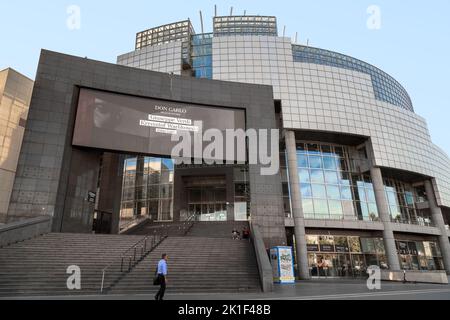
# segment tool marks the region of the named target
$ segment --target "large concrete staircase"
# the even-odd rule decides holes
[[[147,294],[156,292],[157,288],[152,285],[152,281],[156,266],[163,253],[168,254],[169,258],[168,293],[206,292],[211,293],[218,292],[257,292],[261,290],[257,265],[253,245],[247,240],[231,240],[231,233],[234,227],[241,231],[244,226],[248,227],[248,223],[230,223],[226,222],[214,223],[196,223],[185,237],[169,237],[154,251],[145,258],[136,268],[113,287],[110,293],[132,293]]]
[[[248,241],[231,239],[232,228],[242,229],[248,223],[196,223],[193,228],[169,227],[169,237],[150,253],[131,270],[105,291],[110,294],[146,294],[156,292],[157,288],[151,285],[156,266],[163,252],[169,254],[169,274],[168,293],[179,293],[200,292],[204,293],[223,292],[255,292],[260,291],[259,275],[253,245]],[[119,235],[63,234],[52,233],[11,245],[0,249],[0,297],[31,296],[88,295],[99,294],[103,268],[112,262],[119,260],[123,253],[148,234],[155,234],[155,226],[147,225],[137,230],[135,235]],[[81,268],[81,291],[72,291],[67,289],[67,280],[70,275],[66,273],[68,266],[77,265]],[[116,269],[107,271],[110,279],[118,278],[122,274]]]
[[[79,234],[66,234],[53,233],[5,247],[0,249],[0,296],[45,296],[91,294],[99,294],[102,276],[102,269],[112,261],[119,258],[123,252],[131,247],[143,237],[141,236],[126,236]],[[67,289],[67,280],[70,275],[66,273],[68,266],[77,265],[81,270],[81,291],[71,291]]]

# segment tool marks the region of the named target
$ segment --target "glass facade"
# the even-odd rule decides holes
[[[171,221],[173,218],[173,196],[174,174],[174,162],[170,159],[166,159],[147,157],[130,157],[125,160],[123,175],[123,181],[121,207],[121,225],[125,225],[140,218],[147,217],[157,221]]]
[[[230,16],[214,17],[213,24],[214,32],[214,36],[246,35],[261,35],[276,36],[278,35],[277,26],[277,21],[276,17],[270,16],[249,16]]]
[[[382,269],[388,269],[388,265],[384,245],[383,238],[373,237],[337,235],[306,235],[309,268],[311,276],[316,277],[365,277],[368,266],[378,266]],[[396,243],[400,263],[402,270],[444,270],[443,260],[439,245],[436,241],[421,241],[397,240]]]
[[[408,93],[406,91],[394,78],[377,68],[367,63],[349,56],[334,52],[322,49],[298,45],[292,45],[295,62],[309,63],[341,68],[361,72],[371,76],[375,94],[375,98],[381,101],[389,103],[403,108],[407,110],[414,111],[413,105]]]
[[[158,45],[178,41],[189,41],[192,34],[196,34],[191,23],[189,20],[186,20],[165,25],[150,29],[137,33],[136,38],[136,49],[140,49],[144,47],[149,46]]]
[[[173,160],[169,159],[140,156],[127,156],[124,163],[120,219],[120,228],[125,229],[131,224],[146,218],[156,221],[174,221],[174,202],[179,200],[180,214],[180,221],[185,221],[193,215],[199,221],[247,221],[250,216],[250,194],[248,165],[189,165],[183,164],[175,166]],[[201,174],[194,176],[189,175],[184,176],[183,172],[188,172],[192,169],[204,169],[208,171],[213,166],[232,173],[232,179],[227,179],[226,175],[205,175]],[[184,197],[175,197],[174,191],[175,174],[180,175],[183,186]]]
[[[404,270],[445,270],[442,257],[441,251],[438,243],[434,241],[415,241],[397,240],[396,244],[399,256],[401,268]]]
[[[199,78],[203,78],[212,79],[212,44],[213,34],[201,34],[192,36],[191,45],[191,52],[192,66],[194,73],[195,77]]]
[[[298,167],[303,210],[306,219],[360,220],[369,221],[378,221],[378,214],[373,187],[370,176],[366,175],[356,174],[353,162],[349,154],[347,147],[313,143],[297,143],[297,149]]]
[[[203,186],[190,188],[187,189],[188,195],[189,211],[188,209],[189,216],[195,215],[196,220],[205,222],[216,221],[228,221],[227,214],[226,187],[225,181],[224,183],[213,186],[209,185],[206,182]]]
[[[367,267],[374,265],[378,266],[383,269],[387,269],[388,267],[383,241],[383,239],[374,237],[346,236],[320,235],[306,235],[308,255],[308,262],[311,276],[316,277],[362,277],[366,276]]]
[[[412,224],[426,226],[432,226],[431,214],[429,209],[419,209],[416,204],[427,200],[423,190],[423,186],[415,187],[406,183],[392,179],[384,179],[385,189],[391,217],[391,221],[398,223]]]

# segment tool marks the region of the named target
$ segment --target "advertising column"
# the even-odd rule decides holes
[[[270,253],[271,261],[275,283],[286,284],[294,284],[295,282],[294,268],[293,257],[293,252],[291,247],[278,246],[278,247],[271,248]]]

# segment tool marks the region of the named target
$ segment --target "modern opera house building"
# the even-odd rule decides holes
[[[325,261],[327,265],[326,276],[359,276],[372,264],[390,270],[445,270],[450,274],[450,158],[432,142],[425,120],[414,112],[413,104],[406,90],[392,77],[376,67],[355,58],[331,51],[292,43],[290,38],[278,36],[277,18],[268,16],[218,16],[213,19],[213,33],[196,34],[189,19],[137,33],[135,51],[119,56],[115,65],[43,51],[37,75],[29,116],[7,219],[11,221],[42,215],[53,216],[52,229],[57,232],[91,232],[95,221],[94,231],[105,233],[119,233],[138,223],[179,222],[193,216],[200,222],[250,221],[260,226],[266,246],[294,245],[300,278],[321,276],[318,264]],[[140,141],[141,128],[132,127],[141,119],[160,120],[163,108],[179,117],[204,121],[206,127],[222,130],[230,128],[279,129],[279,155],[281,167],[277,175],[261,176],[260,166],[249,163],[176,165],[168,153],[170,129]]]

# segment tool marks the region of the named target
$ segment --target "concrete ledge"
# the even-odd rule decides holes
[[[251,238],[254,246],[258,267],[260,278],[262,288],[263,292],[272,292],[273,290],[274,284],[272,267],[267,253],[263,238],[258,226],[251,223],[250,224]]]
[[[425,283],[444,284],[448,284],[448,277],[445,271],[406,271],[406,281],[409,282]],[[404,282],[404,271],[395,271],[381,270],[381,281],[387,281]]]
[[[332,229],[365,230],[380,231],[384,230],[384,226],[382,222],[357,221],[345,220],[325,220],[305,219],[305,228],[328,228]],[[421,234],[433,235],[437,236],[441,235],[441,231],[437,227],[432,227],[406,224],[392,223],[391,224],[394,232],[410,233]],[[285,218],[285,227],[294,227],[294,222],[292,218]],[[449,236],[450,238],[450,229],[448,231]]]
[[[423,234],[433,235],[437,236],[441,235],[441,231],[438,228],[429,226],[424,226],[408,224],[395,223],[391,223],[392,228],[394,232],[412,233]]]
[[[321,220],[305,219],[305,228],[326,228],[339,229],[362,230],[366,230],[381,231],[385,229],[382,222],[355,221],[345,220]]]
[[[36,237],[40,235],[48,233],[51,231],[52,219],[50,216],[42,216],[22,221],[14,222],[9,224],[1,225],[0,228],[0,247],[4,247],[9,245],[15,243]]]

